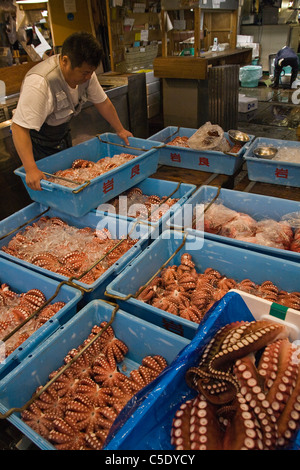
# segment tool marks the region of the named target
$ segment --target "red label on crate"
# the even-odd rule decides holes
[[[140,174],[140,165],[138,164],[134,166],[131,171],[131,179],[135,176]]]
[[[171,161],[180,163],[181,161],[181,155],[178,153],[171,153],[170,155]]]
[[[162,326],[167,330],[175,333],[181,336],[184,336],[183,331],[183,327],[180,325],[176,323],[171,320],[164,318],[162,320]]]
[[[105,193],[105,194],[114,189],[114,180],[112,177],[112,179],[107,181],[103,183],[103,193]]]
[[[275,172],[275,176],[278,178],[282,178],[287,179],[288,177],[288,169],[276,168]]]
[[[205,166],[209,167],[210,166],[209,164],[209,160],[205,157],[200,157],[199,160],[199,166]]]

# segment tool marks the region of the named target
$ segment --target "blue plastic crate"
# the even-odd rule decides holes
[[[178,356],[168,370],[166,374],[162,376],[150,394],[145,394],[142,398],[143,406],[139,408],[138,403],[133,407],[126,406],[119,418],[115,422],[107,441],[105,450],[139,450],[174,451],[170,436],[173,418],[181,404],[196,396],[196,391],[191,389],[186,383],[185,376],[188,369],[199,364],[199,359],[205,347],[221,327],[236,321],[253,321],[262,318],[259,311],[249,309],[240,295],[236,293],[228,293],[218,304],[204,326],[198,330],[194,338]],[[298,432],[290,448],[296,450],[300,450],[300,432]],[[298,338],[300,338],[299,331],[299,319],[298,322]],[[281,321],[269,316],[271,320]]]
[[[0,258],[0,283],[9,285],[11,290],[19,294],[26,292],[31,289],[38,289],[43,292],[47,300],[56,294],[51,303],[61,301],[67,304],[55,314],[52,318],[36,331],[13,352],[0,363],[0,380],[12,370],[20,364],[25,357],[62,325],[75,315],[77,311],[78,304],[82,296],[79,290],[63,284],[59,289],[59,282],[32,271],[10,261]]]
[[[153,178],[148,178],[134,187],[140,188],[146,196],[155,195],[160,197],[173,195],[170,198],[179,198],[178,202],[173,205],[168,212],[163,215],[158,222],[151,222],[141,219],[142,220],[150,225],[154,230],[151,237],[155,240],[166,227],[167,222],[178,207],[182,206],[196,189],[195,185],[183,183],[179,183],[165,180],[161,180]],[[127,216],[114,213],[114,215],[122,219],[133,221],[137,219]],[[101,206],[98,206],[95,210],[97,214],[103,216],[108,214],[104,209],[100,210]],[[109,215],[113,215],[110,211]]]
[[[59,170],[69,169],[75,159],[87,159],[95,162],[104,157],[112,157],[117,154],[126,153],[137,155],[134,159],[91,180],[88,186],[83,185],[70,188],[59,184],[59,179],[56,183],[45,180],[41,181],[42,191],[36,191],[29,188],[26,183],[26,174],[23,166],[14,171],[22,180],[32,200],[49,206],[62,212],[78,217],[84,215],[101,203],[107,202],[108,200],[135,185],[147,177],[156,172],[158,161],[158,152],[152,148],[155,144],[147,140],[129,137],[129,146],[124,146],[124,141],[114,134],[106,133],[58,153],[37,161],[37,165],[40,170],[52,174]],[[79,188],[84,188],[80,192],[75,193]]]
[[[259,252],[264,254],[271,255],[294,261],[300,261],[300,254],[292,251],[256,244],[202,231],[200,230],[192,229],[192,222],[193,210],[197,204],[201,205],[209,203],[218,195],[219,188],[211,186],[201,186],[191,197],[182,208],[179,208],[167,223],[167,228],[174,228],[180,230],[185,229],[188,233],[213,240]],[[274,197],[259,195],[240,191],[224,189],[222,188],[215,202],[223,204],[230,209],[245,213],[252,217],[255,221],[260,221],[268,219],[272,219],[278,222],[285,216],[300,211],[300,202]],[[201,229],[201,222],[199,224]]]
[[[107,216],[101,217],[94,213],[90,212],[81,218],[78,218],[50,209],[44,215],[51,217],[59,217],[69,224],[79,228],[88,227],[100,230],[105,227],[110,231],[113,237],[118,239],[130,233],[133,239],[138,239],[138,242],[101,276],[92,284],[88,285],[80,281],[74,281],[75,284],[81,288],[91,290],[83,295],[85,303],[102,296],[105,290],[105,285],[109,282],[135,257],[140,253],[149,242],[152,228],[147,225],[136,224],[123,220],[117,220],[113,217]],[[28,206],[0,222],[0,248],[7,245],[11,238],[18,232],[24,230],[24,227],[9,235],[3,238],[7,234],[24,224],[31,225],[33,219],[37,220],[48,208],[38,203],[33,203]],[[8,259],[27,268],[60,281],[66,280],[69,278],[15,257],[0,250],[0,257]]]
[[[12,408],[24,406],[38,387],[47,383],[49,374],[63,365],[63,359],[70,349],[78,347],[88,336],[93,326],[104,321],[110,321],[114,307],[103,301],[96,300],[90,303],[65,325],[42,344],[29,356],[24,360],[18,370],[13,371],[0,383],[0,413],[5,413]],[[123,362],[119,364],[120,368],[125,374],[129,374],[132,369],[138,368],[144,356],[158,354],[164,356],[169,365],[181,351],[185,348],[189,341],[139,319],[122,310],[118,310],[112,325],[117,337],[126,343],[129,349]],[[21,420],[20,413],[15,412],[7,419],[14,425],[26,436],[42,450],[54,450],[53,446],[46,440],[40,436]]]
[[[224,244],[211,240],[187,235],[185,240],[185,235],[179,232],[167,230],[132,262],[107,286],[106,293],[110,296],[117,296],[117,302],[125,309],[138,317],[190,339],[194,337],[198,324],[152,306],[134,298],[135,293],[152,278],[166,261],[183,245],[174,258],[170,261],[170,265],[179,265],[182,253],[190,253],[194,262],[197,271],[203,273],[206,268],[212,267],[228,277],[240,281],[248,278],[259,284],[269,279],[281,289],[289,291],[300,291],[299,264],[294,262],[285,260],[244,249]],[[126,298],[130,293],[132,297]]]
[[[254,140],[247,150],[244,156],[247,166],[248,176],[249,180],[253,181],[277,184],[280,185],[296,187],[300,187],[300,163],[281,162],[276,160],[263,159],[254,155],[253,152],[258,146],[271,146],[279,149],[285,147],[300,150],[300,142],[294,141],[289,141],[265,138],[263,137],[259,137]]]
[[[229,155],[219,151],[197,150],[166,144],[176,137],[181,137],[185,136],[190,137],[198,130],[187,128],[170,126],[149,137],[149,140],[159,142],[165,144],[163,147],[158,150],[159,156],[159,164],[202,171],[206,172],[217,173],[228,175],[233,175],[243,164],[243,156],[247,148],[254,138],[254,136],[250,135],[250,141],[243,146],[236,155]],[[224,135],[231,144],[234,145],[226,131]]]

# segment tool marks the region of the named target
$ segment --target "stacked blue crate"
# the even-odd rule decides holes
[[[77,348],[89,335],[92,327],[96,324],[100,325],[103,321],[110,322],[115,308],[102,300],[96,300],[91,302],[66,324],[43,342],[27,357],[23,361],[21,365],[6,376],[0,385],[0,414],[9,413],[8,420],[42,450],[54,450],[53,445],[37,433],[21,420],[21,413],[17,410],[10,414],[10,409],[23,407],[31,398],[37,388],[47,383],[51,372],[55,371],[64,364],[63,360],[72,348]],[[118,310],[111,325],[117,338],[126,343],[129,350],[124,359],[119,365],[121,371],[126,374],[140,366],[143,358],[148,355],[160,355],[164,357],[169,365],[189,343],[189,341],[137,318],[122,310]],[[134,396],[130,402],[133,405],[137,403],[138,397]],[[147,390],[151,390],[151,383]]]
[[[236,246],[261,253],[295,261],[299,261],[300,257],[298,252],[277,248],[270,246],[265,246],[250,242],[227,237],[209,232],[204,232],[203,218],[201,219],[201,210],[203,215],[203,210],[206,205],[212,202],[219,203],[232,210],[246,214],[253,218],[256,222],[267,220],[274,220],[278,222],[282,220],[290,221],[300,213],[300,202],[291,200],[248,193],[241,191],[232,190],[210,186],[202,186],[192,195],[182,208],[179,208],[167,223],[168,229],[173,228],[177,230],[185,230],[190,234],[221,242],[225,244]],[[199,207],[199,223],[197,229],[193,228],[193,212],[198,205]]]
[[[106,133],[70,148],[38,161],[37,166],[41,171],[53,174],[58,171],[70,168],[74,160],[79,159],[89,160],[95,162],[102,158],[109,157],[123,153],[128,153],[136,156],[134,159],[93,179],[89,183],[73,187],[64,186],[58,182],[52,182],[45,180],[41,180],[42,191],[36,191],[29,188],[26,183],[24,166],[14,171],[22,180],[32,200],[51,207],[65,213],[80,217],[86,214],[91,210],[137,184],[157,171],[159,153],[155,147],[161,144],[141,139],[130,137],[128,146],[115,134]]]
[[[279,150],[284,148],[289,149],[291,153],[294,151],[300,153],[300,142],[274,139],[259,137],[254,140],[248,148],[244,156],[247,166],[248,177],[250,181],[254,181],[296,187],[300,187],[300,165],[299,156],[297,161],[297,154],[294,162],[290,161],[282,161],[264,158],[255,156],[254,152],[257,147],[272,147]]]
[[[60,286],[59,282],[16,264],[16,263],[0,258],[0,283],[9,285],[10,290],[20,295],[27,292],[32,289],[39,289],[45,296],[47,301],[51,299],[50,305],[56,302],[64,302],[65,304],[53,317],[37,330],[16,349],[5,358],[1,354],[5,355],[5,342],[1,345],[0,380],[21,363],[23,358],[28,356],[31,351],[38,345],[51,335],[76,314],[78,305],[82,295],[78,289],[65,285]],[[5,335],[5,329],[2,333],[2,339]]]
[[[169,126],[149,137],[149,140],[159,142],[164,145],[159,150],[159,164],[202,171],[227,175],[233,175],[240,169],[244,162],[243,156],[248,147],[253,140],[255,136],[249,135],[250,140],[240,148],[236,154],[231,154],[213,150],[197,150],[169,144],[175,137],[190,137],[198,130],[189,128]],[[227,132],[224,132],[224,136],[234,147],[234,143],[230,138]]]

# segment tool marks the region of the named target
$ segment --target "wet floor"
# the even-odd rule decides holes
[[[239,113],[238,121],[240,130],[243,130],[257,137],[267,137],[285,140],[297,140],[297,128],[300,124],[300,105],[296,103],[300,97],[300,92],[294,89],[289,89],[281,88],[275,90],[267,86],[262,81],[257,88],[240,88],[238,92],[248,97],[257,98],[258,102],[258,108],[248,113]]]

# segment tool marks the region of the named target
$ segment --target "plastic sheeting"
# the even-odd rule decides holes
[[[107,439],[105,450],[174,450],[170,438],[172,422],[175,413],[182,403],[188,399],[196,396],[196,392],[188,387],[185,381],[185,374],[190,367],[198,365],[200,356],[206,345],[221,327],[229,323],[242,320],[247,321],[259,320],[250,311],[239,294],[231,292],[222,298],[200,325],[194,338],[178,355],[170,365],[149,389],[145,389],[136,395],[134,403],[130,402],[120,414]],[[289,449],[300,450],[300,434],[299,431]]]
[[[156,382],[151,384],[134,397],[134,401],[130,401],[122,411],[115,422],[107,439],[105,450],[173,450],[170,440],[171,427],[174,414],[183,402],[190,398],[196,396],[196,392],[188,387],[185,381],[185,374],[189,368],[198,364],[200,356],[205,346],[221,327],[229,323],[242,320],[251,322],[255,319],[240,295],[236,293],[229,293],[218,302],[212,310],[208,312],[199,327],[193,339],[178,355],[174,360],[156,380]]]

